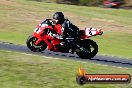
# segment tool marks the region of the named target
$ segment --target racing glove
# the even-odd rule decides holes
[[[58,39],[62,39],[64,38],[60,35],[53,33],[50,32],[48,35]]]

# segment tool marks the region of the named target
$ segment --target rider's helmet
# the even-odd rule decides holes
[[[64,20],[64,14],[61,12],[56,12],[55,14],[54,12],[53,19],[57,21],[55,22],[59,22]]]

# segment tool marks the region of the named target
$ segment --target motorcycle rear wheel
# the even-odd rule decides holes
[[[82,51],[79,51],[75,53],[81,58],[84,59],[90,59],[94,57],[98,52],[98,45],[96,44],[97,43],[92,40],[88,39],[87,40],[83,40],[78,43],[79,46],[84,48],[89,52],[87,53],[86,53]]]
[[[37,45],[35,45],[35,43],[38,39],[35,37],[31,35],[32,36],[29,36],[26,42],[27,47],[32,51],[35,52],[40,52],[46,49],[47,48],[47,44],[43,41],[42,41]]]

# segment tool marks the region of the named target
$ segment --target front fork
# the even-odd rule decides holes
[[[42,40],[40,37],[35,43],[35,45],[38,45]]]

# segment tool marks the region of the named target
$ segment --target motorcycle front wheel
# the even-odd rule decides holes
[[[77,51],[76,53],[80,58],[85,59],[90,59],[94,57],[98,52],[98,45],[96,44],[97,43],[92,40],[88,39],[86,40],[81,40],[78,44],[81,48],[82,46],[82,50]]]
[[[40,52],[46,49],[47,48],[47,44],[43,41],[42,41],[37,45],[35,45],[35,43],[38,39],[35,37],[31,35],[32,36],[29,36],[26,42],[27,47],[32,51],[35,52]]]

